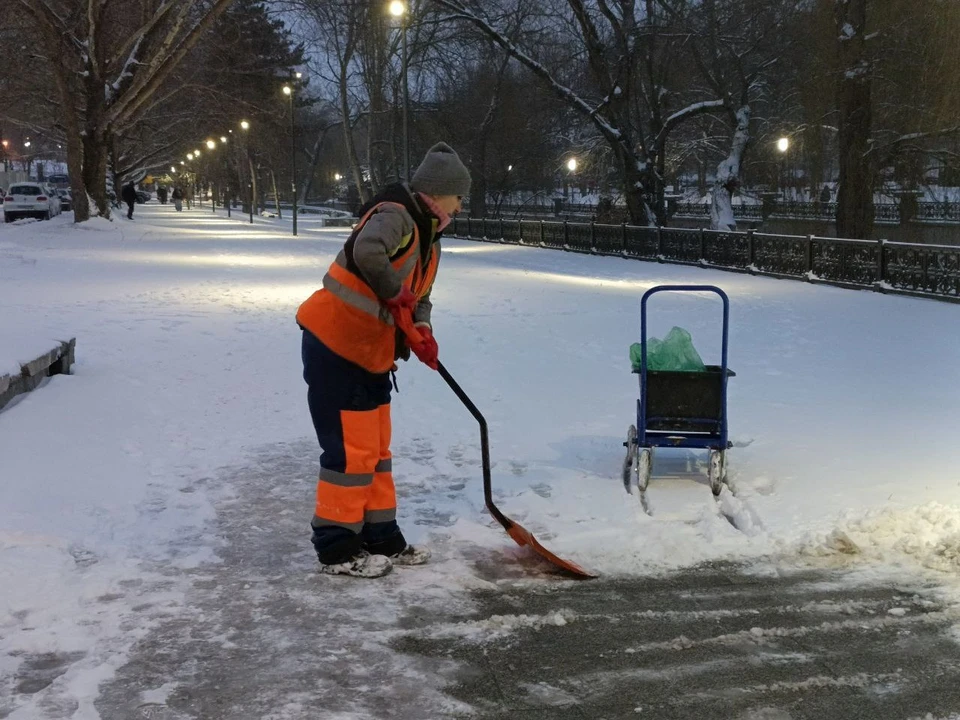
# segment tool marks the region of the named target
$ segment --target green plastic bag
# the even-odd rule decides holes
[[[700,356],[694,347],[690,333],[681,327],[673,327],[663,340],[655,338],[649,338],[647,342],[647,370],[654,370],[701,372],[705,370],[705,366]],[[630,354],[631,364],[634,372],[640,372],[642,359],[641,343],[633,343],[630,348]]]

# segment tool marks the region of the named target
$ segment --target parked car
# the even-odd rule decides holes
[[[152,196],[148,192],[141,190],[136,190],[136,203],[141,204],[148,202]]]
[[[60,196],[60,191],[55,187],[48,183],[44,183],[40,185],[45,192],[49,200],[50,205],[51,215],[54,216],[61,214],[62,210],[62,206]]]
[[[59,191],[61,206],[61,210],[66,211],[72,211],[72,194],[70,189],[60,189]]]
[[[40,219],[49,219],[55,214],[52,209],[52,202],[50,194],[38,183],[19,183],[10,186],[3,200],[4,214],[7,223],[26,217],[32,217]],[[56,198],[57,205],[59,209],[59,198]]]

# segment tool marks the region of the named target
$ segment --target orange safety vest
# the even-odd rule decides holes
[[[336,354],[372,373],[384,373],[391,369],[397,356],[397,328],[388,309],[363,278],[349,269],[345,249],[341,251],[323,278],[323,288],[312,294],[298,309],[296,321]],[[412,235],[404,236],[401,246],[389,260],[405,286],[419,299],[427,295],[435,279],[440,256],[430,239],[431,245],[427,259],[421,260],[419,225],[415,221]],[[361,219],[351,235],[351,239],[356,238],[370,217],[381,207],[388,204],[404,206],[398,203],[381,202],[370,209]]]

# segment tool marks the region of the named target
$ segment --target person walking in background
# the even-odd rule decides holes
[[[430,557],[427,551],[408,544],[396,521],[396,495],[392,472],[390,398],[396,359],[408,360],[411,351],[432,370],[438,367],[438,345],[432,334],[430,293],[439,266],[441,233],[461,207],[462,197],[469,193],[472,177],[451,146],[440,142],[429,150],[409,183],[390,184],[361,210],[362,216],[323,279],[321,288],[299,307],[296,318],[302,330],[303,376],[308,386],[308,406],[322,452],[312,528],[312,542],[324,573],[370,578],[386,575],[394,565],[421,565]],[[423,340],[410,347],[397,319],[413,320]]]
[[[133,182],[131,181],[121,187],[121,198],[127,205],[128,207],[127,218],[133,220],[134,206],[136,202],[136,190]]]
[[[173,190],[171,196],[176,211],[181,213],[182,209],[183,192],[180,187],[176,186]]]

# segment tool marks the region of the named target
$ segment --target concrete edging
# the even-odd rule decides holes
[[[28,392],[36,388],[44,378],[57,374],[70,374],[71,368],[75,361],[75,355],[76,337],[66,341],[60,341],[58,345],[47,352],[32,360],[21,364],[21,371],[19,375],[0,375],[0,410],[18,395]]]

